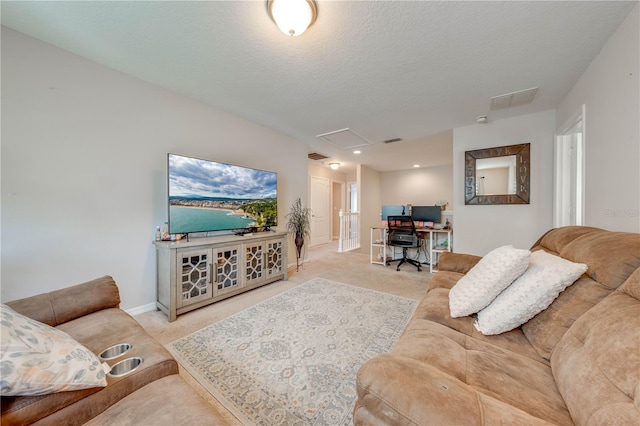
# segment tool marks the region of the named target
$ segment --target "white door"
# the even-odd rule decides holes
[[[331,241],[330,228],[330,183],[329,179],[315,176],[311,176],[310,204],[311,214],[311,237],[310,246],[327,243]]]

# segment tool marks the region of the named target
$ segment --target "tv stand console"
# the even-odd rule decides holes
[[[171,323],[179,315],[278,280],[287,280],[287,249],[286,232],[268,231],[241,236],[226,235],[177,241],[156,241],[157,267],[157,308],[167,314]]]

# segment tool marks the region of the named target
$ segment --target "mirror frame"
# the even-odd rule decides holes
[[[530,196],[530,143],[521,144],[468,151],[465,151],[465,205],[471,205],[521,204],[529,204]],[[476,160],[511,155],[516,155],[516,194],[476,195]]]

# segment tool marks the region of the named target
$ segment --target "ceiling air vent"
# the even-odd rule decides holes
[[[524,90],[510,93],[498,96],[492,97],[491,100],[490,110],[494,111],[497,110],[524,105],[532,102],[534,97],[537,93],[538,87],[528,89]]]
[[[402,141],[402,138],[391,138],[393,139],[388,139],[383,141],[383,143],[387,144],[397,142]]]
[[[313,152],[314,153],[309,153],[308,156],[309,159],[318,161],[319,160],[323,160],[329,157],[319,153]]]

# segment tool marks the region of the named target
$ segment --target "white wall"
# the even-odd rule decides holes
[[[171,152],[278,172],[279,210],[279,229],[285,229],[285,215],[292,200],[307,195],[307,147],[291,138],[113,70],[3,27],[2,32],[2,138],[1,259],[2,301],[11,300],[61,288],[107,274],[112,275],[119,285],[123,308],[140,307],[155,302],[155,251],[152,243],[155,227],[166,220],[166,153]]]
[[[483,255],[493,249],[502,245],[510,244],[518,248],[529,248],[541,235],[552,227],[553,153],[555,122],[555,110],[550,110],[539,113],[527,115],[454,129],[454,162],[453,173],[454,195],[454,243],[453,248],[455,252]],[[464,151],[510,145],[530,142],[531,146],[530,204],[520,205],[464,205]]]
[[[381,173],[372,169],[362,165],[358,165],[357,174],[357,182],[359,186],[360,233],[361,237],[359,252],[366,253],[370,253],[370,228],[374,226],[380,226],[381,187]]]
[[[381,173],[381,191],[382,205],[403,205],[410,204],[418,206],[433,205],[440,201],[445,200],[449,203],[448,208],[450,210],[453,202],[453,165],[445,165],[447,166],[429,167],[403,171],[387,172]]]
[[[556,122],[559,127],[569,120],[585,104],[585,125],[586,129],[585,140],[586,171],[585,224],[615,231],[640,232],[640,69],[640,32],[639,28],[640,6],[636,6],[592,62],[557,109]]]

